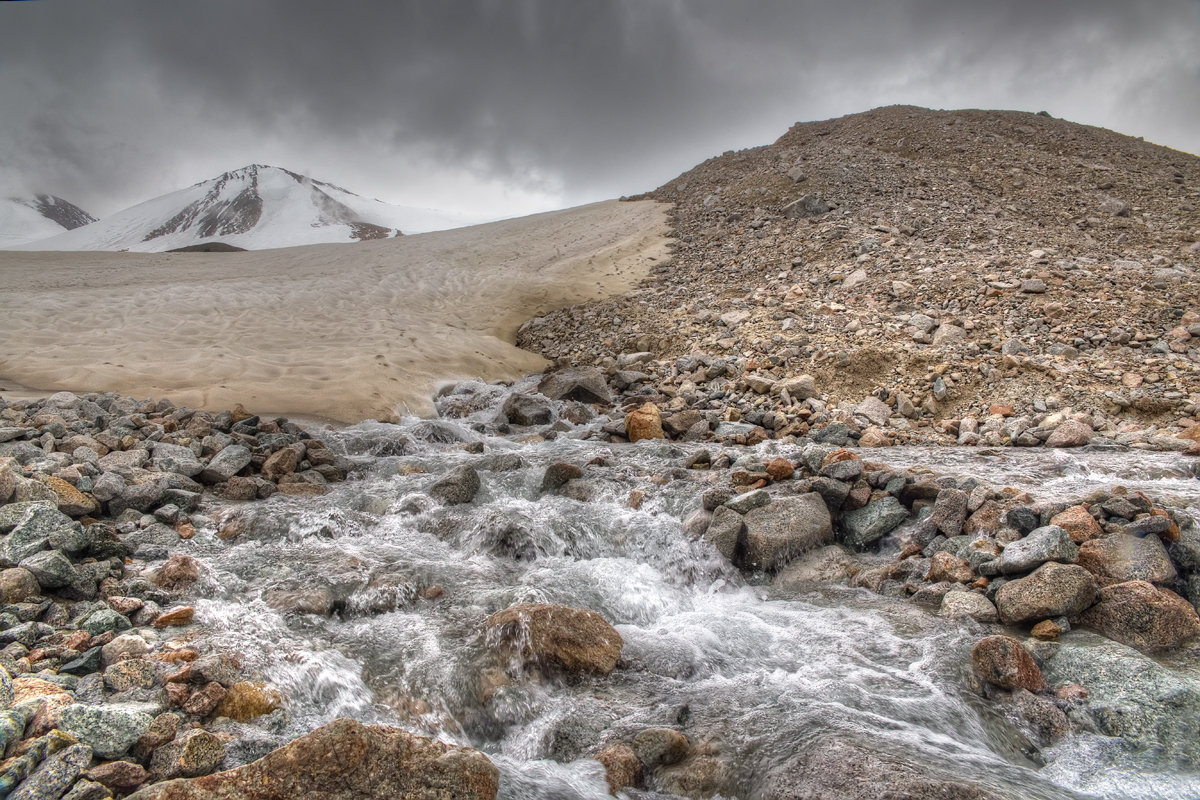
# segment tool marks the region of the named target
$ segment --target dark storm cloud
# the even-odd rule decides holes
[[[251,160],[290,159],[284,164],[386,199],[418,203],[423,192],[447,205],[447,184],[468,195],[486,185],[516,186],[528,202],[575,202],[649,189],[712,154],[773,140],[795,120],[827,117],[889,103],[1046,109],[1058,116],[1105,126],[1195,152],[1200,147],[1200,6],[1195,0],[977,3],[958,0],[882,0],[874,2],[493,1],[381,2],[309,0],[208,0],[189,3],[46,0],[0,5],[0,166],[9,175],[97,205],[133,202]],[[462,204],[490,202],[482,188]]]

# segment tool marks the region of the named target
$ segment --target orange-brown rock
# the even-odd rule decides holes
[[[1090,513],[1086,505],[1075,505],[1051,517],[1050,524],[1059,526],[1066,531],[1074,543],[1079,544],[1103,536],[1104,530]]]
[[[794,467],[792,463],[783,457],[778,457],[773,459],[766,464],[766,471],[769,477],[774,481],[781,481],[790,478],[794,473]]]
[[[153,627],[162,628],[176,626],[184,626],[190,624],[194,617],[195,611],[194,607],[188,606],[184,606],[178,608],[172,609],[159,615],[153,622]]]
[[[594,611],[540,603],[525,603],[512,606],[489,617],[485,622],[489,641],[538,666],[554,668],[569,673],[609,674],[615,668],[623,645],[623,638],[606,620]]]
[[[173,554],[168,560],[156,573],[153,580],[156,585],[171,591],[179,591],[187,588],[199,578],[200,572],[200,564],[195,558],[181,554]]]
[[[629,746],[621,743],[607,745],[596,755],[596,759],[605,767],[605,776],[610,789],[610,794],[616,795],[621,789],[638,786],[642,779],[642,765],[640,760]]]
[[[80,491],[65,480],[52,476],[39,476],[41,480],[50,488],[57,498],[58,507],[61,512],[72,517],[78,517],[97,513],[100,509],[99,503],[92,497]]]
[[[230,718],[239,722],[246,722],[269,713],[282,707],[282,696],[278,691],[261,683],[242,681],[232,685],[216,710],[216,715]]]
[[[1041,671],[1021,642],[1011,637],[998,635],[985,637],[974,646],[971,653],[972,666],[976,674],[987,683],[1006,689],[1022,688],[1035,693],[1046,691],[1048,686]]]
[[[625,425],[627,436],[630,442],[636,442],[643,439],[664,439],[665,435],[662,425],[661,414],[657,406],[653,403],[647,402],[636,410],[629,413],[625,418]]]

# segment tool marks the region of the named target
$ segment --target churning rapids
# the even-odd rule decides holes
[[[831,584],[786,591],[741,575],[706,543],[689,539],[682,522],[712,485],[708,473],[680,467],[693,446],[661,442],[614,446],[575,438],[587,428],[573,428],[551,441],[526,442],[477,434],[469,419],[359,425],[321,436],[355,461],[359,475],[318,498],[276,497],[262,503],[208,509],[216,517],[241,516],[244,533],[224,542],[205,529],[186,546],[209,567],[196,612],[217,645],[279,688],[287,699],[288,715],[265,727],[243,726],[239,757],[247,760],[338,716],[394,724],[483,750],[501,770],[501,797],[563,799],[609,797],[602,766],[591,758],[603,743],[651,727],[676,727],[726,766],[731,797],[760,798],[801,751],[830,736],[900,756],[904,761],[1014,798],[1200,798],[1200,765],[1170,748],[1144,749],[1125,741],[1084,731],[1036,754],[1024,736],[970,688],[970,647],[983,635],[976,623],[946,620],[910,601]],[[1118,483],[1175,506],[1200,507],[1200,483],[1188,459],[1166,453],[892,448],[869,455],[896,467],[917,466],[1029,491],[1038,499],[1072,498]],[[625,642],[619,666],[609,677],[501,685],[487,704],[481,700],[480,673],[488,647],[481,622],[491,613],[523,600],[594,609],[617,627]],[[479,469],[483,488],[469,506],[440,506],[425,493],[438,476],[465,462]],[[594,496],[587,502],[539,492],[546,466],[564,461],[583,466]],[[280,596],[333,598],[334,614],[280,613]],[[716,448],[733,456],[793,455],[797,447],[768,442],[754,449]],[[1200,666],[1178,657],[1166,665],[1176,675],[1200,680]],[[1086,647],[1089,634],[1070,632],[1061,647]],[[670,793],[627,790],[631,798],[668,798]],[[634,489],[646,495],[639,509],[629,507]]]

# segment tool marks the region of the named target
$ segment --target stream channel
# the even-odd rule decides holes
[[[398,425],[368,423],[319,434],[356,463],[356,475],[322,497],[281,497],[243,506],[215,505],[206,510],[215,518],[242,516],[245,533],[223,542],[208,528],[185,546],[208,567],[196,613],[214,647],[238,654],[247,670],[281,689],[288,707],[263,724],[240,726],[237,759],[248,760],[339,716],[392,724],[483,750],[501,770],[501,798],[608,798],[603,767],[591,757],[608,741],[625,740],[646,727],[675,727],[722,766],[726,798],[775,798],[798,754],[831,737],[902,757],[903,761],[1013,798],[1200,798],[1200,767],[1195,743],[1150,742],[1080,731],[1041,751],[971,686],[970,647],[997,626],[948,620],[908,600],[834,584],[779,590],[764,576],[743,576],[702,540],[690,539],[683,523],[721,474],[681,468],[687,455],[700,446],[738,458],[796,457],[799,447],[770,442],[751,448],[654,442],[620,445],[581,440],[582,426],[545,442],[482,435],[466,420],[410,420]],[[1137,452],[891,448],[864,454],[869,459],[1028,490],[1037,500],[1076,500],[1096,489],[1122,485],[1197,514],[1200,485],[1191,461],[1176,455]],[[501,684],[484,703],[480,677],[489,651],[481,623],[490,613],[527,600],[592,609],[614,624],[625,641],[620,663],[610,676]],[[479,470],[483,488],[469,505],[441,506],[425,492],[447,470],[467,462]],[[540,492],[543,473],[555,461],[585,466],[586,501]],[[1190,687],[1200,679],[1200,664],[1188,654],[1149,667]],[[1088,649],[1098,637],[1072,630],[1060,647]],[[627,790],[629,798],[675,797],[650,779],[650,789]],[[297,604],[332,602],[335,614],[297,613]],[[646,497],[637,510],[628,501],[635,489]]]

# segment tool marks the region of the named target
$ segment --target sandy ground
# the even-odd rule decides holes
[[[52,391],[114,391],[138,397],[168,397],[178,404],[220,410],[239,402],[259,413],[297,414],[346,422],[432,412],[431,397],[439,383],[462,378],[509,379],[543,368],[544,360],[511,344],[523,321],[562,306],[626,291],[667,255],[666,204],[609,202],[467,228],[379,241],[226,254],[32,253],[0,252],[0,397],[19,398]]]

